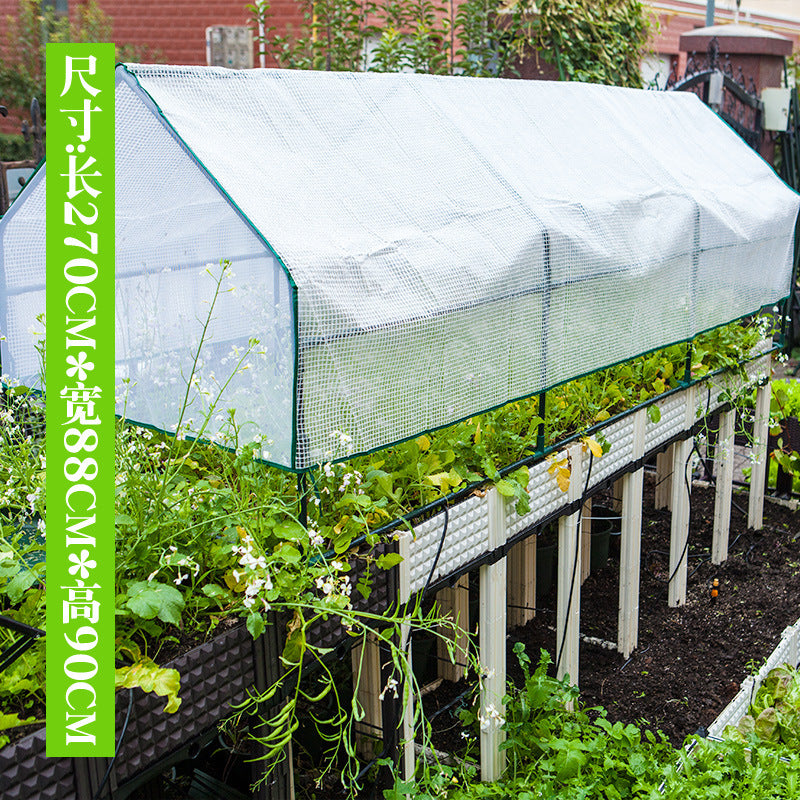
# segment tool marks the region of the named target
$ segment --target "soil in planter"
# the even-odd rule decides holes
[[[693,488],[686,606],[671,609],[667,603],[668,557],[671,513],[653,510],[653,480],[645,481],[640,597],[639,646],[628,661],[615,651],[582,641],[579,682],[584,703],[606,707],[610,721],[620,720],[662,730],[676,747],[689,735],[709,725],[735,696],[743,679],[760,666],[777,644],[784,629],[800,617],[800,517],[788,509],[765,502],[763,531],[747,530],[747,494],[734,496],[731,523],[729,559],[718,567],[710,563],[714,508],[714,488]],[[613,551],[605,567],[592,573],[583,585],[581,596],[581,630],[584,635],[615,643],[617,634],[619,559]],[[446,682],[424,700],[426,716],[433,721],[435,748],[450,753],[464,753],[465,743],[456,713],[472,701],[469,692],[443,711],[448,704],[470,688],[464,681],[454,684]],[[555,584],[549,593],[537,600],[537,618],[509,633],[507,658],[509,678],[521,683],[522,676],[512,651],[515,641],[522,641],[535,664],[540,650],[545,648],[555,660]],[[714,578],[719,580],[719,597],[712,601],[711,585]]]
[[[649,728],[663,730],[673,744],[678,746],[686,736],[708,726],[735,695],[742,680],[772,652],[786,626],[795,622],[800,614],[800,520],[792,511],[766,502],[763,531],[748,531],[745,512],[732,508],[729,559],[718,567],[709,562],[714,512],[714,488],[693,488],[687,604],[679,608],[667,607],[668,557],[671,513],[653,510],[653,483],[645,484],[640,595],[639,647],[627,662],[618,652],[581,642],[579,686],[585,704],[606,706],[611,721],[642,722]],[[619,561],[612,557],[605,568],[594,572],[583,585],[581,595],[581,631],[585,635],[616,642],[618,605]],[[536,618],[509,636],[509,676],[521,680],[511,649],[515,640],[523,642],[534,661],[541,647],[553,654],[556,647],[554,627],[555,591],[543,598]],[[711,582],[719,579],[719,597],[712,601]],[[734,496],[734,502],[746,511],[747,495]]]

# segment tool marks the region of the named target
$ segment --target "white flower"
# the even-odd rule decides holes
[[[179,569],[178,575],[174,580],[173,582],[177,585],[178,585],[182,584],[185,579],[188,578],[188,573],[184,576]]]
[[[158,573],[159,571],[158,569],[154,571],[147,577],[147,582],[152,582],[152,581]]]
[[[330,565],[331,569],[335,571],[339,571],[343,570],[344,566],[343,563],[337,560],[333,560]]]
[[[390,677],[387,681],[387,683],[379,695],[379,699],[382,701],[387,691],[392,691],[394,699],[399,697],[397,689],[398,685],[398,681],[394,677]]]
[[[478,718],[481,730],[486,731],[492,726],[499,727],[503,725],[505,721],[500,713],[492,703],[486,706],[485,714],[478,713]]]
[[[318,531],[312,530],[309,533],[309,540],[311,545],[315,547],[320,547],[324,544],[324,539]]]

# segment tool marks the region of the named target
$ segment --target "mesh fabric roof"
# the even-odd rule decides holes
[[[692,94],[649,92],[580,84],[446,77],[130,65],[117,70],[117,376],[128,379],[127,418],[168,430],[174,427],[215,284],[203,266],[230,259],[234,275],[224,282],[200,357],[189,413],[197,428],[217,390],[232,376],[205,434],[212,435],[225,424],[224,409],[235,409],[244,439],[263,434],[264,459],[294,469],[382,447],[730,321],[789,295],[798,200],[764,161]],[[44,174],[41,170],[0,225],[0,323],[4,372],[28,382],[37,370],[30,328],[44,304]],[[259,341],[239,364],[252,336]]]

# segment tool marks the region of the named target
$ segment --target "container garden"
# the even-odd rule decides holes
[[[169,662],[166,666],[177,669],[181,676],[181,706],[173,715],[163,712],[165,699],[136,689],[117,692],[116,724],[118,741],[127,715],[129,692],[133,692],[130,718],[116,759],[100,797],[113,797],[118,800],[136,796],[149,781],[171,765],[184,759],[191,750],[216,733],[217,724],[231,714],[231,706],[245,699],[249,687],[266,688],[278,675],[279,634],[275,625],[269,626],[264,634],[254,641],[243,625],[237,625]],[[45,732],[43,728],[0,750],[0,781],[4,800],[47,800],[93,800],[111,759],[45,758]],[[273,775],[273,782],[256,795],[263,800],[286,800],[289,775],[279,768]]]
[[[593,460],[589,475],[589,453],[583,452],[580,474],[589,476],[587,487],[588,495],[608,487],[621,476],[636,469],[648,458],[665,449],[670,443],[687,438],[703,426],[706,417],[723,407],[726,397],[770,375],[771,354],[762,352],[771,345],[764,341],[753,358],[744,365],[745,377],[728,371],[712,374],[694,386],[678,389],[665,394],[648,404],[654,406],[657,412],[648,417],[645,429],[643,457],[634,451],[634,410],[596,426],[595,430],[607,440],[610,449],[602,458]],[[410,546],[409,564],[411,592],[421,591],[426,585],[433,589],[481,562],[491,550],[488,538],[490,512],[487,496],[472,494],[449,509],[446,534],[440,549],[445,516],[441,511],[415,526]],[[552,459],[566,459],[566,449],[560,449],[548,459],[544,454],[529,465],[528,493],[531,499],[529,512],[519,515],[511,502],[506,503],[504,541],[514,543],[533,533],[540,525],[567,512],[570,504],[566,494],[559,487],[550,470]],[[561,442],[558,448],[565,448],[574,438]]]

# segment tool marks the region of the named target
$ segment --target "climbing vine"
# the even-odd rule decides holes
[[[655,22],[648,17],[640,0],[537,0],[538,16],[534,27],[533,45],[543,53],[546,59],[556,66],[562,79],[638,88],[642,87],[640,67],[642,59],[647,51],[647,42]]]

